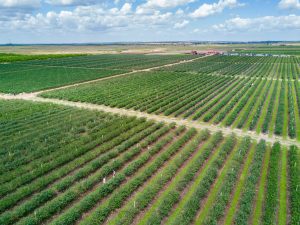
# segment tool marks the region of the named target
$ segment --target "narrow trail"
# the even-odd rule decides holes
[[[233,133],[240,137],[250,136],[252,138],[258,140],[263,139],[270,143],[280,142],[281,144],[289,146],[294,145],[300,148],[300,142],[289,138],[285,138],[277,136],[269,137],[268,134],[258,134],[252,131],[244,131],[239,129],[219,126],[197,121],[192,121],[184,119],[159,115],[150,114],[143,112],[132,110],[127,109],[115,108],[107,106],[87,103],[75,102],[63,100],[38,97],[38,93],[31,93],[27,94],[12,95],[6,94],[0,94],[0,99],[9,100],[23,100],[37,102],[50,103],[67,106],[85,109],[101,111],[120,115],[131,116],[153,120],[158,122],[171,123],[175,123],[178,125],[183,125],[187,127],[199,129],[201,130],[206,129],[214,133],[220,131],[225,135],[229,135]]]

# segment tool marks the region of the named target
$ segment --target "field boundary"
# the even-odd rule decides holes
[[[107,106],[88,103],[75,102],[64,100],[43,98],[37,96],[37,93],[30,93],[28,94],[11,95],[9,94],[0,94],[0,99],[7,100],[23,100],[36,102],[49,103],[67,106],[85,109],[101,111],[109,113],[148,119],[153,120],[158,122],[171,123],[176,123],[177,125],[181,125],[192,128],[201,129],[199,130],[207,129],[213,133],[221,131],[225,135],[229,135],[233,133],[240,137],[244,137],[248,136],[258,141],[263,139],[270,143],[274,144],[275,142],[279,142],[287,146],[291,146],[294,145],[300,148],[300,142],[292,139],[276,136],[271,137],[267,134],[258,134],[253,131],[244,131],[240,129],[227,127],[223,127],[219,125],[215,125],[203,122],[195,121],[160,115],[151,114],[143,112],[127,109],[115,108]]]

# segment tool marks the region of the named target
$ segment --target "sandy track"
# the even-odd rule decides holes
[[[240,137],[250,136],[252,138],[258,141],[263,139],[270,143],[280,142],[280,143],[288,146],[295,145],[300,148],[300,142],[289,138],[285,138],[276,136],[270,137],[266,134],[258,134],[252,131],[245,131],[228,127],[222,127],[218,125],[214,125],[197,121],[192,121],[179,118],[163,116],[164,115],[156,115],[138,111],[111,107],[107,106],[87,103],[75,102],[63,100],[38,97],[36,93],[29,93],[31,94],[10,95],[0,94],[0,99],[11,100],[24,100],[36,102],[50,103],[67,106],[91,110],[103,111],[106,112],[120,115],[133,116],[141,118],[145,118],[156,121],[160,122],[171,123],[175,123],[178,125],[183,125],[187,127],[193,127],[197,129],[207,129],[212,132],[216,132],[221,131],[224,135],[229,135],[233,133]]]

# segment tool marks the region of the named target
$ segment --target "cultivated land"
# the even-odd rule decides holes
[[[123,77],[101,81],[42,94],[43,97],[65,99],[72,101],[86,102],[120,108],[132,109],[155,114],[182,118],[195,121],[205,122],[216,125],[254,131],[261,133],[293,138],[300,140],[300,120],[299,116],[300,108],[300,86],[299,77],[300,71],[298,58],[294,57],[287,58],[261,57],[217,56],[198,58],[193,61],[167,67],[163,67],[156,71],[145,72]]]
[[[92,224],[209,224],[287,224],[298,225],[300,220],[299,202],[300,128],[300,105],[299,58],[219,56],[200,57],[179,55],[167,56],[124,55],[88,56],[16,62],[9,64],[0,64],[0,82],[0,96],[0,161],[0,224]],[[26,72],[26,67],[34,70]]]
[[[22,62],[4,63],[0,64],[0,92],[11,93],[31,92],[56,87],[63,86],[69,84],[111,76],[131,72],[138,69],[143,69],[177,62],[182,60],[196,58],[192,56],[178,55],[165,56],[143,55],[91,55],[90,56],[68,57],[57,59],[37,60]]]

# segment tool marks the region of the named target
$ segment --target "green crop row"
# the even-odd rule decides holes
[[[211,163],[211,164],[204,173],[203,177],[200,181],[196,181],[197,187],[193,190],[191,189],[192,193],[184,204],[174,212],[166,223],[167,224],[190,224],[195,217],[200,207],[200,203],[202,199],[206,196],[211,186],[217,177],[219,169],[221,169],[224,162],[227,156],[231,151],[234,147],[236,140],[234,136],[229,136],[225,141],[217,155],[217,156]]]
[[[195,151],[199,150],[197,148],[201,143],[207,139],[209,135],[207,131],[199,134],[192,139],[190,143],[183,148],[180,154],[170,161],[167,166],[160,171],[160,173],[155,176],[147,183],[145,187],[141,192],[137,193],[135,197],[126,203],[125,207],[124,205],[112,221],[111,219],[108,224],[116,224],[123,225],[128,224],[128,225],[132,224],[134,217],[139,211],[143,210],[164,186],[165,184],[173,178],[180,169],[184,163],[189,162],[189,160]]]
[[[213,203],[209,209],[208,216],[207,214],[205,218],[197,218],[200,219],[196,221],[196,224],[205,224],[209,225],[213,224],[217,224],[218,220],[224,215],[226,207],[231,196],[231,193],[235,185],[237,177],[243,162],[251,144],[251,139],[247,137],[242,140],[241,144],[238,149],[238,151],[234,154],[232,162],[230,162],[229,168],[227,173],[225,177],[224,178],[223,183],[219,190],[214,202]]]
[[[249,218],[253,210],[253,202],[255,198],[256,194],[256,187],[259,180],[260,175],[264,157],[266,149],[266,144],[264,140],[263,140],[258,143],[254,157],[253,162],[251,165],[250,169],[249,174],[246,179],[245,186],[242,196],[240,198],[239,206],[238,210],[234,219],[234,224],[238,224],[240,225],[244,224],[247,225],[249,220]]]
[[[72,171],[72,175],[65,178],[59,182],[54,184],[52,188],[43,191],[31,199],[26,201],[27,202],[14,210],[0,216],[0,220],[4,224],[8,224],[22,216],[26,216],[26,214],[30,212],[39,206],[47,201],[49,201],[53,198],[59,193],[68,189],[75,183],[88,176],[101,168],[108,168],[103,170],[106,172],[98,177],[103,177],[113,170],[117,170],[128,160],[134,155],[139,153],[139,151],[132,150],[132,154],[128,149],[136,144],[144,138],[147,137],[144,141],[140,143],[141,147],[145,147],[153,142],[162,135],[168,131],[172,127],[165,127],[156,126],[148,128],[142,131],[118,146],[116,146],[114,150],[97,158],[94,159],[86,165],[82,167],[79,171]],[[93,180],[90,179],[84,181],[87,182],[91,185],[101,178]],[[111,159],[114,159],[113,163],[110,162],[111,165],[106,165]],[[128,150],[125,154],[121,154],[127,150]]]
[[[185,135],[172,145],[158,157],[141,171],[126,184],[122,185],[118,191],[112,194],[104,203],[99,206],[83,220],[81,224],[96,224],[103,223],[112,211],[120,207],[125,199],[129,196],[148,179],[167,161],[187,143],[196,133],[194,129],[188,131]],[[67,214],[62,214],[61,218],[54,221],[53,220],[53,224],[62,224],[66,225],[78,218],[80,218],[75,215],[81,215],[72,213],[72,208],[71,212]],[[133,172],[128,166],[124,172],[127,176],[133,173]],[[87,208],[85,206],[85,211]]]
[[[279,171],[280,155],[281,147],[279,143],[275,143],[271,151],[270,162],[268,172],[267,180],[266,193],[263,217],[262,220],[264,224],[274,224],[276,220],[276,213],[279,190],[278,181],[279,175]]]
[[[300,161],[299,158],[299,150],[297,147],[293,146],[289,149],[288,155],[289,183],[288,181],[290,188],[290,194],[289,199],[290,203],[291,217],[290,223],[291,225],[295,225],[299,224],[300,218],[300,204],[299,206],[300,197],[299,186],[300,178],[299,173],[300,175],[299,166]]]
[[[183,190],[190,184],[199,170],[203,165],[217,146],[222,140],[223,138],[221,133],[217,133],[211,137],[203,146],[199,152],[190,163],[187,167],[183,169],[181,173],[176,176],[170,185],[159,198],[151,207],[144,217],[139,222],[140,225],[145,224],[161,224],[161,222],[170,212],[176,203],[180,202],[180,195]]]

